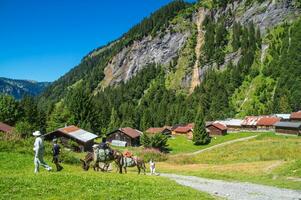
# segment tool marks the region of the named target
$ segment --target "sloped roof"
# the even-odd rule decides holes
[[[282,127],[286,128],[284,127],[293,128],[300,128],[301,126],[301,122],[277,122],[275,125],[275,127],[279,127],[284,128]]]
[[[142,132],[138,130],[128,127],[124,128],[120,128],[119,130],[126,134],[127,135],[132,138],[136,138],[142,135]]]
[[[253,126],[257,125],[257,122],[263,117],[261,116],[246,116],[242,122],[241,125],[248,126]]]
[[[280,118],[272,116],[265,116],[261,118],[257,121],[257,125],[260,126],[271,126],[280,121]]]
[[[281,118],[286,120],[290,119],[290,115],[292,114],[275,114],[276,117]]]
[[[301,119],[301,111],[297,111],[299,112],[292,112],[290,116],[291,119]]]
[[[94,139],[98,137],[98,136],[94,134],[79,128],[75,126],[70,126],[63,128],[57,130],[73,138],[83,142],[87,142]]]
[[[206,127],[213,126],[223,131],[228,129],[227,128],[225,125],[224,125],[220,123],[217,122],[213,122],[215,123],[212,123]]]
[[[215,121],[222,124],[226,126],[235,126],[240,127],[242,122],[244,121],[241,119],[225,119],[227,120]]]
[[[5,132],[7,133],[12,131],[13,129],[14,128],[4,123],[0,122],[0,131]]]

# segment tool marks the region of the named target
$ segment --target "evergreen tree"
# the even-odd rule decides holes
[[[206,131],[206,128],[203,113],[204,112],[200,111],[199,112],[195,120],[195,125],[193,133],[193,141],[195,145],[204,145],[210,143],[210,139],[209,135]]]
[[[108,126],[108,130],[106,131],[111,132],[119,128],[119,120],[117,112],[113,106],[111,113],[110,122]]]

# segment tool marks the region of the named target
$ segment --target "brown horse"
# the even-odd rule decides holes
[[[110,163],[113,161],[117,162],[115,163],[120,163],[122,159],[122,153],[116,150],[112,150],[112,155],[107,157],[105,161],[104,162],[104,167],[102,168],[100,168],[99,163],[100,163],[99,159],[98,159],[96,154],[91,152],[88,152],[84,159],[80,159],[80,160],[82,163],[82,168],[86,171],[88,171],[91,163],[94,162],[93,166],[94,170],[95,171],[99,171],[99,169],[102,171],[107,171]],[[118,165],[119,169],[119,173],[122,173],[122,169],[121,166]]]
[[[143,170],[145,176],[146,172],[146,168],[144,160],[140,158],[135,156],[133,157],[127,157],[123,156],[123,158],[119,161],[121,162],[117,163],[121,169],[123,168],[126,174],[127,172],[127,167],[134,167],[136,166],[138,170],[138,174],[140,174],[141,170]],[[122,174],[122,169],[121,172]]]

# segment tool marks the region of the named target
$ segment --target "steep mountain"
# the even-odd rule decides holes
[[[120,38],[106,46],[94,50],[82,59],[81,63],[64,76],[52,84],[41,96],[41,103],[50,102],[56,115],[55,110],[65,109],[67,116],[72,116],[73,122],[98,131],[102,128],[111,129],[120,126],[131,126],[142,129],[153,126],[193,121],[197,112],[204,112],[207,119],[214,119],[255,114],[267,114],[275,112],[288,112],[301,109],[301,54],[301,21],[300,17],[301,9],[301,0],[203,0],[194,4],[189,4],[182,1],[175,1],[162,8],[141,22]]]
[[[48,82],[39,82],[24,80],[17,80],[13,79],[3,78],[0,77],[0,93],[11,95],[15,97],[16,99],[20,99],[25,96],[35,96],[41,93],[46,87],[50,85],[50,83]]]

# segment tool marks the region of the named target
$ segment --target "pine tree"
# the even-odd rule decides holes
[[[193,141],[195,145],[204,145],[210,143],[210,139],[209,135],[206,131],[205,123],[203,113],[202,111],[199,111],[197,116],[195,120],[195,126],[193,136]]]
[[[117,112],[113,106],[111,113],[110,122],[108,128],[108,130],[106,131],[111,132],[115,130],[118,129],[119,125],[119,120]]]

